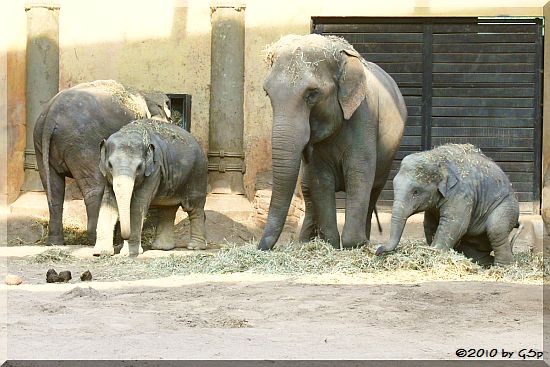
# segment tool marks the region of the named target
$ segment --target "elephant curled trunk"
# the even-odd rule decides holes
[[[391,227],[390,234],[390,238],[389,242],[387,246],[380,246],[376,251],[376,255],[380,255],[385,252],[390,252],[395,250],[399,243],[406,224],[406,222],[410,214],[407,210],[405,210],[402,201],[395,201],[393,205],[392,212]]]
[[[258,248],[262,250],[268,250],[272,249],[282,232],[295,188],[299,173],[302,153],[306,145],[309,138],[309,124],[296,124],[275,119],[273,127],[272,150],[273,186],[268,216],[262,237],[259,243]],[[299,126],[305,126],[308,128],[303,131],[299,131]]]
[[[129,239],[131,233],[130,218],[130,212],[131,202],[134,185],[134,178],[126,175],[118,175],[113,177],[113,191],[114,191],[117,203],[119,215],[122,239],[127,240]]]

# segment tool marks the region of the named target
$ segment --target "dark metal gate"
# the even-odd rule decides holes
[[[313,18],[313,33],[341,36],[349,41],[366,60],[377,63],[395,79],[405,99],[409,115],[400,150],[393,165],[390,177],[379,201],[379,207],[390,207],[392,198],[391,182],[403,157],[411,153],[429,149],[447,142],[471,143],[479,147],[507,173],[517,194],[522,212],[538,212],[540,196],[542,111],[541,87],[542,83],[543,28],[542,19],[538,18],[331,18]],[[344,206],[343,195],[338,195],[339,208]]]

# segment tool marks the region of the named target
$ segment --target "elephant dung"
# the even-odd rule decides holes
[[[63,271],[59,273],[58,278],[58,282],[67,282],[72,279],[72,276],[70,271]]]
[[[90,271],[88,270],[87,270],[83,273],[82,273],[80,277],[81,281],[91,281],[92,279],[92,275]]]
[[[72,276],[70,271],[63,271],[58,274],[55,270],[56,269],[49,269],[46,275],[46,279],[47,283],[56,283],[67,282],[72,279]]]
[[[49,269],[46,274],[46,279],[47,283],[52,283],[56,282],[58,278],[58,273],[54,270],[56,269]]]

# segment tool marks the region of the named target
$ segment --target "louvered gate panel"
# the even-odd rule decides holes
[[[501,166],[509,176],[521,202],[522,212],[533,212],[533,205],[540,197],[541,137],[541,91],[542,23],[539,19],[422,18],[314,18],[313,29],[315,33],[335,35],[346,38],[367,60],[377,63],[395,79],[405,99],[409,115],[403,140],[384,190],[378,204],[379,209],[389,207],[393,198],[391,182],[403,157],[411,153],[449,142],[470,143],[478,146]],[[337,193],[338,208],[345,208],[345,193]]]
[[[540,118],[540,64],[541,39],[540,24],[532,20],[517,25],[515,20],[504,22],[500,20],[477,20],[469,24],[433,24],[433,84],[431,145],[436,146],[448,142],[471,143],[479,147],[502,167],[509,177],[520,201],[524,211],[531,211],[530,203],[538,198],[539,168],[535,167],[538,146],[535,139],[540,139],[539,123]]]

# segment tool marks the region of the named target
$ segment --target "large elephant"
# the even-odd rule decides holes
[[[48,237],[48,244],[60,245],[64,243],[62,217],[65,188],[65,177],[73,177],[83,196],[87,214],[87,232],[90,243],[94,243],[99,209],[103,192],[104,180],[98,168],[100,142],[134,119],[155,116],[164,119],[169,119],[168,98],[164,94],[153,92],[142,92],[124,86],[114,80],[99,80],[93,82],[80,84],[60,92],[47,103],[36,122],[34,130],[34,143],[38,168],[43,186],[46,191],[50,215]]]
[[[136,256],[143,251],[141,245],[141,234],[143,222],[149,207],[158,207],[158,224],[156,230],[156,237],[152,245],[153,249],[169,250],[175,248],[174,231],[174,223],[177,210],[180,206],[189,214],[191,241],[186,245],[190,249],[206,249],[204,204],[206,200],[207,178],[207,160],[198,143],[189,133],[180,127],[156,120],[143,119],[130,123],[101,143],[99,167],[107,182],[105,186],[99,217],[94,255],[114,254],[113,239],[113,227],[119,218],[122,238],[126,240],[121,253],[125,255]]]
[[[378,66],[364,60],[356,50],[342,38],[312,34],[304,36],[287,35],[269,48],[267,60],[271,68],[263,86],[270,99],[273,111],[272,144],[273,188],[268,217],[259,248],[264,250],[272,248],[281,234],[302,162],[302,187],[305,203],[305,216],[300,235],[301,242],[309,240],[317,235],[339,249],[340,241],[336,218],[335,191],[346,191],[345,223],[342,235],[342,246],[350,247],[364,243],[369,239],[371,216],[380,193],[385,183],[395,154],[399,147],[407,114],[403,98],[394,80]]]
[[[518,226],[519,205],[509,179],[499,166],[472,145],[447,144],[428,151],[412,154],[403,159],[399,171],[393,180],[394,192],[390,239],[387,247],[382,246],[377,249],[377,255],[394,250],[399,242],[408,217],[415,213],[425,211],[424,228],[427,242],[439,250],[457,249],[484,266],[493,264],[493,257],[489,254],[494,250],[494,264],[509,264],[512,260],[512,249],[508,238],[512,229]]]

